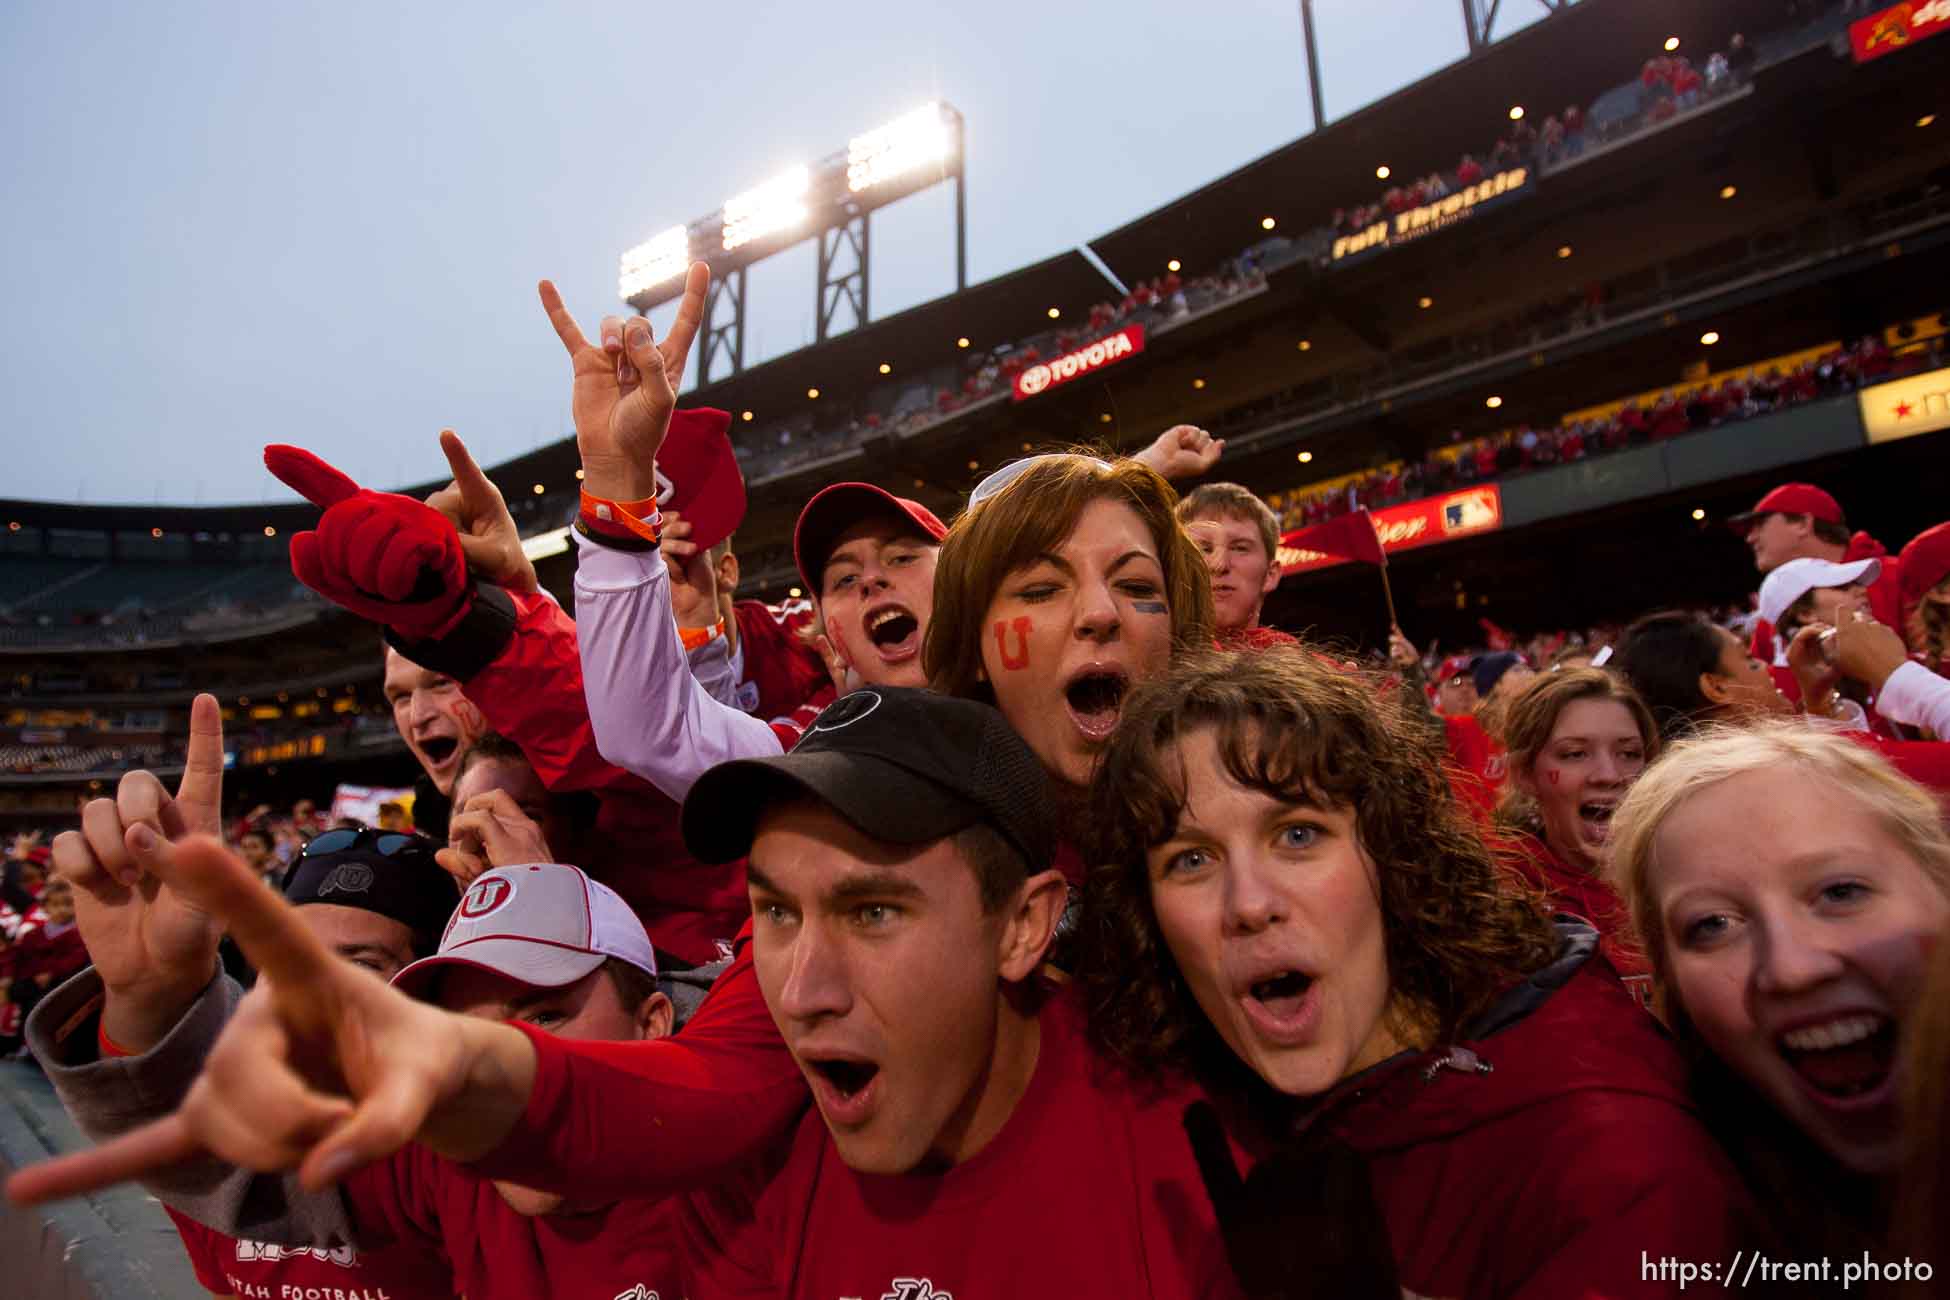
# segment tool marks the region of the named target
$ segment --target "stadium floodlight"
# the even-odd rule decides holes
[[[1297,459],[1299,463],[1310,463],[1313,458],[1313,454],[1309,451],[1303,451],[1297,454]]]
[[[1934,114],[1925,114],[1917,119],[1916,124],[1917,128],[1926,128],[1932,125],[1936,119]]]
[[[954,140],[952,127],[938,102],[931,102],[885,125],[848,141],[846,177],[849,192],[857,193],[929,166],[939,165],[952,151]]]
[[[1664,43],[1664,49],[1668,52],[1676,51],[1679,47],[1680,41],[1677,36],[1669,36]]]
[[[970,340],[967,336],[962,336],[957,338],[957,348],[965,349],[970,346]]]
[[[1168,261],[1167,266],[1168,272],[1176,274],[1181,268],[1181,264],[1179,260],[1174,258]]]
[[[1707,331],[1700,336],[1700,343],[1705,346],[1712,346],[1717,344],[1720,340],[1721,336],[1717,331]]]
[[[686,226],[674,226],[623,253],[620,259],[619,280],[619,294],[626,300],[637,294],[682,275],[689,265],[689,238]]]
[[[1500,395],[1490,395],[1485,400],[1485,405],[1490,409],[1497,409],[1503,404],[1503,400]]]
[[[1703,521],[1706,517],[1706,511],[1702,508],[1695,508],[1691,513],[1692,519],[1696,521]]]
[[[1377,179],[1387,180],[1391,174],[1391,169],[1387,164],[1377,165],[1375,173]]]
[[[561,527],[522,539],[523,554],[530,560],[539,560],[568,552],[571,548],[569,527]]]
[[[1523,106],[1519,105],[1515,105],[1510,108],[1508,116],[1513,121],[1517,121],[1522,119],[1525,113]]]
[[[752,189],[726,200],[723,206],[722,248],[728,253],[763,237],[791,229],[807,221],[807,194],[810,182],[810,171],[804,164],[795,166]]]

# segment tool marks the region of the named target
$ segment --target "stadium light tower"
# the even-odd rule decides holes
[[[955,184],[956,290],[966,289],[966,222],[963,118],[951,105],[934,101],[849,141],[847,148],[811,165],[795,166],[726,201],[717,212],[683,226],[671,226],[622,254],[619,264],[619,295],[640,313],[678,296],[687,264],[703,259],[714,272],[698,355],[697,383],[702,386],[717,378],[720,360],[733,375],[743,369],[747,270],[754,263],[810,238],[818,239],[816,339],[821,343],[834,333],[869,321],[870,217],[873,211],[944,180]]]

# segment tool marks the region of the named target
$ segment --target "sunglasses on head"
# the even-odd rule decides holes
[[[970,509],[998,494],[1023,473],[1039,462],[1074,455],[1060,452],[1034,455],[1012,462],[987,475],[972,491],[969,502]],[[1083,457],[1098,467],[1107,470],[1113,468],[1109,463],[1095,457]]]
[[[431,852],[436,846],[422,836],[392,831],[380,831],[367,828],[355,829],[344,828],[325,831],[311,839],[300,853],[301,858],[342,852],[358,847],[366,847],[383,856],[390,857],[409,852]]]

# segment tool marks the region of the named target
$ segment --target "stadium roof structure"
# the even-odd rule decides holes
[[[1673,34],[1692,55],[1723,46],[1734,31],[1761,32],[1780,21],[1779,0],[1585,0],[1554,6],[1550,15],[1091,242],[1088,249],[1126,283],[1161,275],[1174,257],[1191,273],[1205,271],[1264,236],[1261,219],[1272,214],[1282,234],[1316,227],[1331,205],[1376,198],[1389,182],[1376,179],[1375,167],[1385,162],[1401,180],[1445,169],[1501,131],[1512,103],[1538,115],[1588,101],[1594,87],[1618,84],[1637,64],[1620,50],[1656,54]],[[752,366],[684,394],[682,401],[739,411],[804,409],[809,388],[841,401],[885,380],[878,367],[887,364],[894,379],[935,367],[958,353],[957,340],[966,336],[972,354],[1026,338],[1047,327],[1051,306],[1073,320],[1093,303],[1118,296],[1114,285],[1081,250],[1073,249]],[[226,506],[78,505],[50,502],[0,501],[0,517],[39,527],[255,533],[265,526],[304,527],[317,511],[303,502]],[[487,469],[513,498],[531,481],[557,485],[576,465],[572,438],[565,436]],[[1508,104],[1487,98],[1489,86],[1507,88]],[[393,488],[423,495],[436,483]]]
[[[1260,236],[1262,218],[1273,216],[1281,229],[1303,230],[1315,225],[1334,207],[1377,199],[1388,185],[1451,169],[1464,152],[1478,153],[1508,125],[1508,109],[1521,104],[1534,122],[1573,103],[1587,108],[1594,88],[1614,85],[1636,72],[1636,63],[1661,52],[1668,36],[1681,37],[1681,52],[1703,61],[1705,51],[1723,49],[1734,32],[1758,33],[1781,22],[1777,0],[1727,0],[1706,6],[1697,0],[1583,0],[1349,114],[1091,242],[1091,248],[1119,277],[1128,281],[1161,275],[1171,258],[1198,269],[1234,254]],[[1377,179],[1376,168],[1390,167],[1390,179]],[[1489,99],[1490,87],[1502,88],[1504,98]]]

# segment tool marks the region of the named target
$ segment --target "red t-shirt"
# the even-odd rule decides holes
[[[835,691],[823,660],[801,634],[816,621],[811,602],[799,598],[774,607],[757,601],[734,602],[743,670],[736,703],[747,712],[766,721],[791,715],[803,705],[830,703]]]
[[[347,1245],[331,1249],[283,1246],[227,1237],[165,1206],[179,1233],[199,1283],[213,1293],[248,1300],[449,1300],[460,1293],[443,1256],[411,1244],[364,1252]]]
[[[998,1135],[974,1157],[941,1174],[873,1175],[857,1173],[843,1164],[816,1109],[805,1116],[791,1141],[769,1161],[710,1193],[687,1198],[683,1221],[691,1297],[770,1296],[824,1300],[846,1297],[945,1300],[949,1297],[1182,1298],[1236,1295],[1214,1215],[1182,1128],[1183,1097],[1147,1098],[1093,1057],[1084,1039],[1081,1009],[1074,995],[1057,995],[1042,1012],[1040,1053],[1030,1085]]]

